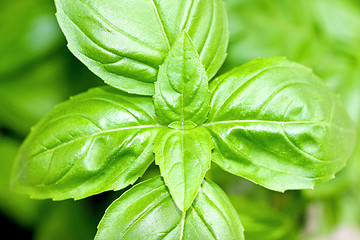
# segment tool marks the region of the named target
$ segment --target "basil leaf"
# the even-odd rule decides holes
[[[232,206],[225,193],[217,186],[213,183],[207,180],[204,181],[194,202],[190,208],[184,213],[177,208],[168,191],[164,183],[160,177],[156,177],[135,186],[112,203],[107,210],[98,227],[98,231],[95,240],[128,239],[187,239],[191,240],[202,239],[243,239],[243,229],[235,210]]]
[[[194,46],[188,34],[185,31],[173,45],[164,63],[160,68],[157,82],[155,84],[155,90],[154,101],[156,114],[160,122],[166,125],[176,121],[184,122],[185,121],[191,121],[196,124],[200,124],[204,122],[209,111],[210,92],[208,90],[208,82],[205,70],[201,62]]]
[[[228,26],[225,8],[222,0],[201,0],[197,1],[191,0],[178,1],[166,0],[150,0],[146,1],[140,0],[127,1],[109,0],[105,1],[93,0],[56,0],[58,21],[69,43],[69,50],[90,69],[107,83],[122,90],[132,93],[148,95],[154,95],[154,88],[153,84],[156,80],[158,69],[166,57],[171,46],[183,30],[189,33],[200,56],[201,60],[207,71],[209,79],[213,77],[224,61],[228,42]]]
[[[135,182],[144,172],[154,159],[153,152],[153,140],[159,126],[154,119],[155,115],[151,98],[131,96],[110,88],[96,88],[72,98],[68,101],[59,105],[36,125],[20,149],[14,171],[13,179],[15,190],[28,194],[35,198],[51,198],[57,200],[72,198],[78,199],[109,190],[119,190]]]
[[[224,169],[232,173],[246,178],[267,188],[278,191],[284,191],[288,189],[298,189],[311,188],[317,183],[333,178],[334,174],[343,168],[354,147],[355,137],[355,131],[352,123],[338,97],[331,92],[326,85],[307,68],[288,61],[283,58],[268,58],[255,60],[220,77],[212,84],[213,96],[211,102],[211,109],[208,122],[205,126],[211,131],[213,138],[216,143],[213,160]]]
[[[206,172],[210,169],[211,158],[211,151],[213,147],[210,134],[204,128],[194,128],[196,129],[184,130],[165,130],[159,133],[155,141],[154,149],[155,155],[155,161],[157,165],[159,165],[161,174],[175,202],[180,209],[180,210],[185,211],[189,208],[194,199],[203,180]]]

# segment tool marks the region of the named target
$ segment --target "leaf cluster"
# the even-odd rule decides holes
[[[12,176],[13,188],[35,198],[61,200],[71,198],[80,199],[110,190],[120,190],[135,183],[154,161],[159,166],[161,176],[141,183],[129,190],[109,207],[100,224],[96,239],[132,239],[137,237],[152,239],[243,239],[243,229],[235,210],[224,192],[212,182],[204,178],[213,161],[224,170],[247,179],[268,189],[282,192],[291,189],[307,189],[331,179],[344,167],[354,148],[355,132],[352,122],[338,96],[331,92],[327,85],[308,68],[280,57],[254,60],[213,79],[225,59],[228,40],[226,11],[222,0],[179,1],[175,3],[169,0],[151,1],[82,1],[56,0],[58,21],[68,41],[70,51],[106,83],[112,86],[92,89],[58,105],[34,127],[19,150]]]

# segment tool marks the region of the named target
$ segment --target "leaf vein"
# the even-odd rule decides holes
[[[293,176],[298,176],[294,174],[286,171],[283,171],[271,168],[267,166],[262,165],[258,163],[256,163],[250,160],[250,158],[242,152],[237,149],[236,146],[235,146],[220,133],[219,134],[219,135],[224,142],[234,151],[242,156],[244,160],[258,167],[267,169],[267,170],[276,172]],[[226,159],[228,159],[227,157],[223,155],[222,151],[221,151],[218,146],[217,149],[218,149],[220,154]],[[317,178],[311,178],[304,176],[300,176],[300,177],[311,180],[315,179]],[[218,145],[216,142],[214,143],[217,145]]]
[[[194,211],[201,221],[212,236],[215,240],[217,239],[211,228],[206,222],[206,221],[203,217],[203,215],[199,213],[195,206],[191,207],[195,210]]]
[[[146,210],[146,211],[141,213],[141,214],[135,221],[130,224],[130,226],[128,226],[124,233],[120,238],[119,240],[123,239],[126,235],[135,225],[135,224],[139,222],[141,218],[145,216],[152,210],[157,207],[170,197],[171,196],[167,195],[166,196],[153,206],[151,208],[147,209]]]
[[[209,40],[210,39],[209,35],[210,37],[210,32],[213,26],[215,13],[215,0],[213,0],[212,3],[212,10],[211,10],[212,12],[210,24],[209,23],[208,28],[206,34],[206,38],[205,36],[202,42],[198,52],[201,53],[202,53],[203,50],[206,44]],[[221,34],[220,34],[217,36],[221,36]]]
[[[104,131],[98,132],[88,135],[83,136],[79,138],[71,140],[72,141],[65,142],[53,148],[49,148],[46,150],[42,152],[40,152],[32,156],[31,158],[34,158],[47,153],[51,151],[55,151],[57,149],[72,143],[91,137],[97,136],[103,134],[111,133],[116,132],[128,130],[133,130],[151,128],[164,128],[164,126],[160,125],[141,125],[139,126],[135,126],[118,128]]]
[[[130,34],[119,28],[112,23],[98,12],[94,7],[87,3],[83,0],[78,0],[81,2],[86,6],[92,11],[94,12],[96,16],[97,16],[109,26],[126,37],[135,41],[151,49],[158,51],[158,50],[153,48],[150,44],[148,44],[144,41],[141,40]]]
[[[168,50],[170,50],[170,46],[169,39],[166,33],[162,18],[161,17],[159,13],[158,9],[154,1],[155,0],[150,0],[151,3],[154,9],[155,13],[160,25],[162,31],[167,44]]]
[[[294,67],[280,66],[269,66],[271,67],[267,67],[255,73],[250,77],[243,82],[240,86],[234,89],[234,90],[227,98],[219,107],[215,113],[213,114],[213,118],[215,118],[218,113],[224,106],[224,105],[228,104],[229,101],[233,100],[233,99],[238,92],[243,89],[247,86],[252,82],[256,80],[256,76],[257,78],[259,75],[264,73],[270,70],[280,68],[292,68]],[[218,89],[220,87],[221,83],[225,82],[226,79],[232,76],[233,75],[229,75],[229,76],[223,79],[217,87],[216,89]]]
[[[77,29],[87,38],[97,46],[102,49],[120,58],[122,58],[117,60],[118,61],[122,60],[123,58],[127,58],[131,60],[147,66],[154,69],[157,69],[158,65],[150,65],[150,63],[146,62],[147,63],[138,60],[134,58],[132,58],[128,56],[121,55],[121,54],[110,49],[106,48],[98,43],[94,40],[87,34],[64,12],[63,12],[64,14]],[[82,54],[88,58],[93,60],[94,61],[95,61],[102,65],[108,63],[102,63],[87,55],[83,53],[80,54]]]

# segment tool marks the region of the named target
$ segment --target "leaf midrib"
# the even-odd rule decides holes
[[[92,6],[88,3],[87,4],[84,0],[80,0],[80,2],[86,6],[96,14],[97,16],[98,17],[115,30],[120,33],[134,41],[136,41],[145,46],[151,49],[152,49],[156,50],[152,46],[130,34],[116,26],[107,19],[101,14],[100,15],[99,11]],[[157,13],[157,18],[159,18],[157,9],[154,5],[155,11],[156,15]],[[161,20],[159,20],[160,27],[163,29],[163,26]],[[164,34],[165,39],[167,42],[168,43],[167,37],[164,31],[165,36]],[[70,18],[65,12],[64,10],[63,12]],[[149,0],[153,3],[154,4],[153,0]]]
[[[108,130],[98,132],[88,135],[83,136],[79,138],[74,139],[67,142],[65,142],[55,147],[36,154],[31,157],[30,159],[40,156],[49,152],[54,151],[62,147],[75,142],[78,141],[88,138],[90,138],[103,134],[121,131],[130,130],[142,129],[151,128],[163,128],[167,126],[157,125],[143,125],[141,126],[135,126],[119,128]]]
[[[199,127],[208,127],[225,124],[235,124],[244,123],[242,124],[251,123],[259,123],[282,124],[317,124],[321,125],[330,126],[336,127],[342,130],[352,132],[352,129],[345,128],[336,124],[328,122],[322,121],[279,121],[261,120],[230,120],[226,121],[222,121],[210,122],[200,125]]]
[[[244,82],[236,88],[234,88],[233,92],[231,92],[227,98],[217,107],[218,109],[212,115],[212,116],[216,116],[228,102],[232,100],[233,97],[238,91],[243,89],[256,80],[257,77],[271,70],[276,69],[292,68],[293,69],[303,69],[303,68],[278,65],[273,65],[275,66],[270,66],[254,72],[247,75],[246,74],[242,76],[244,78]],[[215,87],[212,92],[213,92],[212,97],[216,96],[215,95],[215,94],[226,80],[226,79],[234,77],[235,76],[230,73],[232,73],[236,70],[240,70],[243,71],[242,68],[244,67],[239,67],[234,69],[227,73],[226,77],[222,79],[221,80]],[[211,106],[212,108],[214,104],[213,100],[215,99],[211,99]]]
[[[271,168],[267,166],[251,161],[249,157],[247,155],[240,151],[236,150],[236,147],[227,140],[226,139],[220,132],[219,134],[220,136],[223,141],[226,142],[229,147],[234,151],[242,156],[247,161],[254,165],[258,167],[262,167],[268,170],[272,171],[289,175],[297,177],[299,177],[312,181],[319,179],[323,178],[321,177],[310,177],[294,175],[293,173],[286,171],[282,171],[277,169]],[[228,159],[219,148],[217,143],[215,143],[218,153],[221,154],[224,159]],[[288,189],[284,189],[280,191],[283,192],[286,190],[290,190]]]
[[[151,3],[154,9],[155,13],[160,25],[160,27],[164,36],[168,49],[169,51],[171,47],[170,44],[169,39],[166,33],[164,25],[159,13],[158,9],[154,1],[155,0],[150,0]]]

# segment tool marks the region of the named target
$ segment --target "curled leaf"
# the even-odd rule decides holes
[[[209,79],[214,76],[224,61],[228,42],[228,26],[225,8],[222,0],[187,0],[183,1],[161,0],[105,0],[56,0],[58,21],[69,43],[69,50],[91,70],[106,82],[112,86],[131,93],[150,95],[154,95],[154,85],[159,67],[163,62],[175,40],[184,31],[188,32],[193,41],[202,62],[206,69]]]
[[[333,178],[335,173],[344,167],[353,150],[355,141],[355,128],[338,96],[332,93],[326,85],[306,67],[290,62],[283,58],[256,59],[219,77],[211,86],[212,92],[211,109],[208,121],[205,125],[211,132],[216,144],[213,159],[217,163],[224,169],[234,174],[239,175],[272,190],[283,191],[289,189],[299,189],[312,188],[315,184]]]
[[[164,239],[168,240],[177,239],[200,240],[204,239],[219,240],[240,240],[244,239],[242,226],[235,210],[224,192],[217,185],[205,179],[194,202],[190,208],[184,213],[178,209],[164,183],[160,177],[156,177],[135,186],[113,202],[107,210],[98,227],[98,231],[95,240],[130,239]]]
[[[18,154],[12,177],[13,186],[17,191],[28,194],[35,198],[51,198],[57,200],[72,198],[79,199],[109,190],[119,190],[135,182],[144,172],[154,159],[153,152],[153,141],[157,131],[162,127],[154,120],[155,116],[151,98],[131,96],[110,88],[97,88],[74,97],[58,106],[35,126],[23,144]]]

